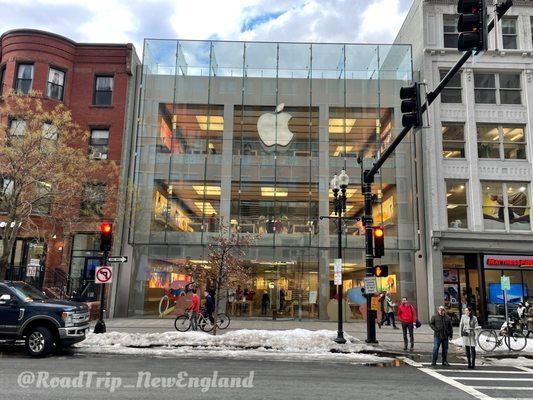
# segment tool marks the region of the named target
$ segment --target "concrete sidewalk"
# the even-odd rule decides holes
[[[337,330],[337,323],[332,321],[302,320],[278,320],[274,321],[270,319],[232,319],[228,330],[250,329],[254,330],[286,330],[298,328],[312,330]],[[108,332],[114,331],[121,332],[157,333],[174,330],[174,319],[169,318],[157,319],[116,318],[105,320]],[[385,350],[403,352],[403,342],[402,329],[394,330],[389,326],[385,326],[380,329],[376,327],[379,346]],[[433,332],[427,324],[423,324],[420,328],[415,329],[415,354],[427,354],[431,352],[433,347]],[[366,323],[362,321],[344,323],[344,331],[362,341],[366,340]],[[459,347],[450,344],[450,354],[464,352]],[[455,328],[454,338],[459,336],[458,328]]]

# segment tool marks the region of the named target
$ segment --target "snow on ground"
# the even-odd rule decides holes
[[[183,356],[187,355],[231,358],[256,357],[271,359],[286,359],[336,361],[363,363],[386,362],[391,360],[368,354],[361,354],[362,350],[371,351],[376,349],[363,343],[353,336],[345,334],[347,344],[338,344],[333,341],[337,335],[336,331],[324,330],[313,331],[302,329],[292,330],[240,330],[232,331],[215,336],[202,332],[127,333],[119,332],[111,332],[103,334],[88,334],[87,339],[76,345],[77,352],[92,353],[140,354],[156,356]]]

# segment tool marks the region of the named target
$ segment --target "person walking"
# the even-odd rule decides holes
[[[200,300],[198,295],[197,294],[197,289],[193,287],[192,292],[192,304],[190,308],[191,314],[191,327],[193,331],[197,331],[198,329],[198,318],[200,310]]]
[[[461,318],[459,327],[459,331],[462,337],[463,345],[465,348],[468,364],[468,369],[475,369],[476,349],[476,336],[477,334],[476,329],[479,329],[477,317],[474,314],[474,310],[468,306]]]
[[[395,330],[396,330],[400,329],[396,326],[394,312],[395,314],[396,303],[394,303],[391,295],[388,291],[385,298],[384,306],[386,314],[387,312],[387,317],[390,322]]]
[[[409,303],[406,297],[401,298],[401,303],[398,309],[398,320],[401,322],[403,335],[404,345],[404,351],[407,351],[408,347],[408,338],[407,334],[409,333],[410,345],[410,351],[414,351],[414,326],[416,325],[417,317],[416,311],[413,305]]]
[[[442,345],[442,366],[449,366],[447,359],[449,340],[453,339],[453,329],[451,319],[446,313],[446,310],[444,306],[439,306],[437,315],[432,316],[429,326],[434,331],[434,344],[432,358],[432,366],[435,366],[438,358],[439,349]]]
[[[384,292],[381,292],[378,299],[380,304],[381,318],[381,320],[377,322],[379,328],[381,328],[385,323],[386,321],[387,325],[390,325],[390,321],[388,317],[388,315],[385,310],[385,303],[386,291],[382,291]]]
[[[215,303],[213,297],[209,291],[206,291],[205,294],[206,303],[205,301],[206,311],[206,313],[212,325],[216,324],[215,323],[215,320],[213,314],[215,310]]]
[[[262,297],[261,302],[262,315],[264,316],[267,315],[267,310],[269,309],[270,305],[270,297],[266,290],[265,292],[264,290]]]

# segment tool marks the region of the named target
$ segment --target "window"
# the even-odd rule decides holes
[[[25,135],[26,125],[26,121],[22,120],[15,119],[11,119],[10,122],[9,134],[12,136],[23,136]]]
[[[441,103],[462,103],[462,95],[461,74],[457,73],[449,82],[446,86],[441,93]],[[440,76],[441,80],[446,75],[447,71],[440,71]]]
[[[501,21],[502,34],[503,48],[506,49],[518,49],[517,38],[517,19],[513,17],[503,17]]]
[[[531,231],[530,221],[529,192],[529,184],[521,182],[504,183],[500,182],[487,182],[482,182],[483,204],[483,216],[485,229],[514,230]]]
[[[15,83],[15,87],[17,91],[27,94],[32,90],[33,72],[34,66],[31,64],[19,64],[17,68],[17,78]]]
[[[84,189],[80,209],[80,214],[83,216],[90,217],[103,216],[105,200],[106,184],[97,183],[95,184],[90,184],[86,185]]]
[[[457,15],[443,15],[443,21],[444,43],[444,48],[457,48],[458,42],[458,33],[457,29],[458,17]]]
[[[32,209],[32,213],[39,214],[49,214],[50,212],[52,199],[50,194],[51,190],[51,184],[44,182],[37,182],[36,185],[35,201],[34,201]]]
[[[58,134],[57,127],[49,123],[45,122],[46,123],[43,123],[42,131],[42,135],[44,139],[53,140],[53,141],[57,140],[58,136]]]
[[[5,66],[4,66],[0,68],[0,96],[2,95],[4,86],[5,76]]]
[[[475,97],[475,102],[479,104],[521,104],[521,91],[520,74],[516,73],[501,73],[497,74],[489,73],[480,73],[476,72],[474,75]]]
[[[443,146],[443,158],[465,158],[464,124],[455,124],[442,122],[441,130]]]
[[[468,211],[466,182],[462,181],[450,180],[446,182],[447,209],[448,221],[448,227],[455,229],[468,229],[468,216],[467,218]]]
[[[90,157],[94,159],[108,159],[108,149],[109,133],[109,129],[91,129],[90,142],[89,140],[90,150]]]
[[[48,75],[47,90],[47,96],[53,99],[63,101],[65,72],[61,70],[54,68],[50,67]]]
[[[112,105],[113,81],[115,79],[111,76],[96,76],[95,82],[94,105]]]
[[[526,159],[526,151],[525,130],[523,126],[481,124],[477,124],[478,148],[478,157],[482,159],[484,158],[501,159]]]
[[[3,177],[5,178],[0,178],[0,212],[8,212],[8,205],[11,197],[12,197],[14,189],[14,183],[12,179],[7,178]]]

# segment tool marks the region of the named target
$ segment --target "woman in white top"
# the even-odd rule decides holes
[[[463,342],[463,346],[465,347],[468,363],[468,369],[475,369],[476,347],[476,329],[479,329],[478,321],[471,307],[467,307],[465,314],[462,315],[460,322],[459,330],[462,337]]]

